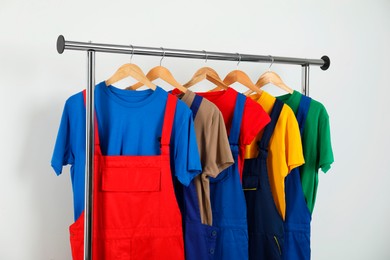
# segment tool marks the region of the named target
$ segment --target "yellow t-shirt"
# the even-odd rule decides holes
[[[270,140],[268,152],[267,165],[269,180],[275,204],[282,218],[285,219],[285,212],[286,208],[284,182],[285,178],[290,171],[294,168],[304,164],[304,160],[301,140],[299,128],[296,118],[290,106],[284,105],[282,109],[274,131]],[[257,94],[248,96],[253,100],[259,103],[268,114],[270,114],[276,98],[263,91],[261,95]],[[261,131],[250,145],[246,145],[245,159],[257,157],[258,152],[257,141],[261,139],[263,132]]]

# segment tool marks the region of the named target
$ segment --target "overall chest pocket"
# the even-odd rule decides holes
[[[103,191],[116,192],[157,192],[161,190],[161,168],[146,167],[138,168],[112,167],[104,168],[102,172],[102,185],[101,187]]]
[[[245,176],[245,174],[242,178],[242,182],[243,190],[248,191],[253,191],[258,189],[260,185],[258,184],[260,183],[259,176],[253,175]]]

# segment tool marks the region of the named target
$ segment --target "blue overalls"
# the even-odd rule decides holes
[[[270,186],[267,167],[267,159],[269,143],[284,103],[276,99],[270,115],[271,121],[265,128],[261,139],[258,143],[258,148],[259,152],[257,157],[252,159],[247,159],[244,161],[243,180],[243,187],[245,194],[247,209],[248,228],[249,238],[249,259],[257,260],[262,259],[266,260],[283,259],[282,255],[284,240],[284,233],[283,220],[278,211],[275,204]]]
[[[178,182],[176,182],[176,192],[178,201],[182,215],[185,251],[186,260],[211,260],[216,259],[215,254],[216,242],[219,228],[203,224],[201,222],[200,212],[198,198],[196,188],[194,182],[191,182],[189,186],[185,187]],[[203,99],[203,97],[196,95],[190,107],[193,114],[194,120]]]
[[[245,197],[242,188],[240,180],[238,166],[239,142],[239,136],[246,97],[238,93],[232,123],[229,136],[229,143],[235,163],[223,171],[215,178],[210,177],[210,197],[213,215],[213,226],[218,227],[219,231],[216,248],[211,253],[215,254],[215,259],[222,260],[244,260],[248,259],[248,238]]]
[[[302,188],[299,168],[294,168],[286,178],[285,181],[286,209],[286,217],[284,225],[285,231],[285,237],[284,260],[305,260],[310,259],[310,230],[311,214],[307,206]],[[302,95],[296,116],[302,136],[307,114],[309,109],[311,100],[309,97]]]

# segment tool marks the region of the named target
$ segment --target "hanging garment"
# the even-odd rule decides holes
[[[217,177],[221,171],[233,164],[233,158],[230,149],[225,127],[221,113],[214,104],[189,90],[183,94],[177,91],[172,91],[184,102],[188,105],[193,113],[195,130],[203,169],[202,174],[196,176],[187,188],[177,182],[175,187],[180,207],[182,213],[185,251],[186,260],[212,259],[216,259],[214,253],[219,232],[219,228],[212,226],[212,213],[210,201],[210,190],[209,177]]]
[[[275,204],[284,221],[285,215],[285,178],[291,170],[303,164],[304,162],[301,139],[299,131],[299,127],[295,116],[291,108],[286,105],[283,107],[271,138],[268,149],[267,166],[270,185]],[[257,101],[269,115],[275,103],[276,98],[264,91],[260,95],[257,94],[249,96],[251,99]],[[258,153],[258,147],[257,142],[261,137],[261,132],[254,141],[250,145],[246,147],[245,159],[256,158]]]
[[[238,164],[234,163],[233,165],[223,171],[215,178],[210,178],[210,194],[213,216],[213,226],[218,227],[219,231],[216,248],[209,253],[215,254],[215,259],[222,260],[243,260],[248,259],[248,239],[246,213],[246,208],[244,195],[239,177]],[[239,146],[239,138],[241,125],[246,98],[243,94],[238,94],[236,100],[235,108],[229,136],[229,141],[234,161],[238,162]],[[217,232],[210,234],[213,236],[217,236]]]
[[[100,146],[103,155],[155,155],[160,154],[160,136],[163,123],[164,114],[168,93],[158,86],[155,91],[150,89],[139,91],[129,91],[109,85],[108,87],[104,81],[95,86],[95,109],[99,124]],[[85,186],[85,173],[86,113],[82,91],[68,98],[65,103],[52,157],[51,164],[57,175],[62,173],[63,165],[70,164],[69,170],[73,191],[74,221],[76,221],[84,210]],[[182,184],[188,186],[191,180],[201,172],[201,167],[192,113],[184,102],[178,101],[176,107],[171,139],[170,150],[171,170],[175,172],[174,179],[178,179]]]
[[[320,168],[325,173],[329,170],[334,160],[331,143],[330,129],[329,116],[324,106],[319,102],[312,99],[310,105],[306,121],[305,128],[302,135],[302,142],[305,164],[300,167],[300,172],[302,187],[307,205],[311,213],[313,212],[315,203],[318,185],[318,172]],[[291,94],[287,94],[276,98],[289,105],[296,115],[299,106],[302,94],[296,91]]]
[[[234,163],[233,157],[230,148],[223,117],[217,106],[208,100],[196,94],[190,90],[188,90],[184,93],[182,93],[176,89],[171,92],[178,96],[180,100],[187,104],[193,113],[195,131],[202,168],[202,173],[194,178],[192,182],[193,182],[196,188],[202,224],[212,225],[212,213],[210,200],[209,177],[216,177],[222,171]]]
[[[243,180],[243,187],[245,194],[247,208],[247,212],[249,239],[249,259],[253,260],[260,259],[265,259],[269,260],[278,259],[282,259],[284,239],[283,221],[275,205],[272,194],[268,175],[267,164],[267,158],[269,151],[268,147],[281,111],[284,105],[281,101],[276,100],[270,115],[272,120],[265,128],[262,137],[258,143],[258,154],[257,158],[251,159],[246,159],[244,163]]]
[[[126,259],[184,259],[184,253],[181,220],[181,216],[174,193],[170,165],[170,141],[177,100],[174,96],[168,94],[161,137],[161,155],[149,156],[105,156],[101,153],[97,120],[95,120],[95,152],[94,167],[93,236],[92,257],[97,260]],[[83,232],[84,220],[82,216],[70,227],[71,242],[73,259],[83,259]]]
[[[310,260],[310,230],[311,214],[308,208],[304,197],[300,177],[300,169],[295,167],[286,178],[285,182],[286,204],[286,217],[284,225],[285,231],[285,241],[283,254],[285,260]],[[302,95],[296,116],[300,129],[301,135],[304,129],[308,111],[311,103],[311,98]]]
[[[270,119],[263,107],[249,98],[247,98],[245,103],[239,138],[239,146],[238,163],[238,169],[241,180],[246,144],[249,145],[255,139],[257,134],[270,122]],[[234,89],[229,87],[227,90],[211,92],[196,93],[214,103],[220,110],[223,116],[228,135],[230,134],[229,132],[232,128],[233,116],[235,112],[235,107],[237,96],[240,94]]]

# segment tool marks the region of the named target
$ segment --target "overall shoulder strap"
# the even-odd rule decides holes
[[[304,95],[302,95],[296,116],[299,126],[301,135],[303,134],[303,130],[305,125],[306,120],[309,109],[310,108],[311,98]]]
[[[166,102],[165,112],[162,130],[161,139],[161,147],[168,146],[169,148],[171,135],[173,125],[176,107],[177,102],[177,98],[171,94],[168,94],[167,103]]]
[[[272,109],[270,116],[271,120],[270,122],[265,128],[261,139],[259,145],[260,148],[267,149],[269,144],[269,142],[274,131],[275,127],[280,115],[282,109],[284,105],[284,103],[283,102],[278,100],[279,99],[275,99],[275,102]]]
[[[196,115],[203,100],[203,97],[199,96],[200,95],[195,95],[194,99],[190,107],[191,110],[193,114],[193,119],[195,119]]]
[[[237,94],[237,95],[235,107],[233,116],[232,123],[229,135],[229,143],[232,145],[238,145],[239,143],[239,139],[241,124],[246,100],[246,96],[240,93]]]

